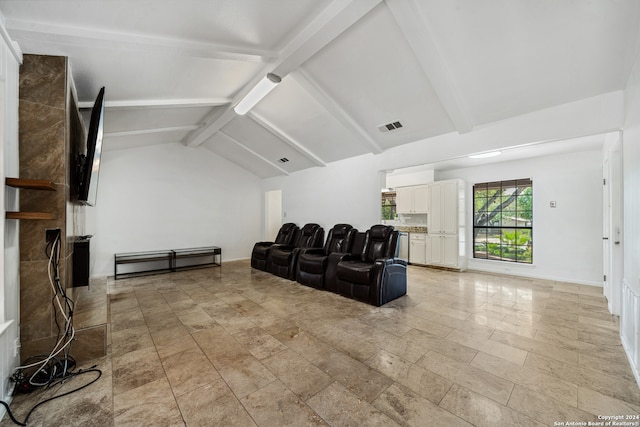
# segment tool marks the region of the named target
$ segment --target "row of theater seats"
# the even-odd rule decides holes
[[[407,285],[406,274],[406,261],[397,257],[399,246],[399,233],[392,226],[375,225],[365,232],[361,232],[347,224],[337,224],[329,232],[324,242],[324,229],[317,224],[307,224],[301,229],[291,222],[281,227],[274,242],[259,242],[254,245],[251,257],[251,266],[290,280],[296,280],[301,284],[333,292],[377,306],[384,304],[406,294]]]

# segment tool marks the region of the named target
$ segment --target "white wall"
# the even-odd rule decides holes
[[[601,286],[603,274],[602,257],[602,151],[588,151],[560,155],[548,156],[460,169],[436,173],[437,180],[460,178],[466,182],[466,206],[470,224],[473,210],[472,187],[474,183],[488,182],[524,178],[531,178],[533,182],[533,265],[473,259],[473,232],[471,226],[467,227],[467,253],[469,257],[468,269],[542,278]],[[556,201],[556,208],[550,208],[549,201]]]
[[[372,225],[380,222],[380,192],[379,169],[374,155],[364,155],[328,164],[326,167],[307,169],[287,176],[267,179],[263,183],[265,190],[282,189],[282,197],[284,222],[294,222],[300,226],[310,222],[318,223],[325,228],[325,235],[334,224],[347,223],[361,230],[366,230]]]
[[[624,254],[623,299],[621,321],[621,338],[637,380],[640,384],[640,52],[636,57],[635,63],[624,93],[625,97],[625,113],[623,139],[623,156],[624,216],[623,235]]]
[[[206,149],[192,149],[176,143],[125,150],[105,151],[102,156],[96,207],[87,208],[87,233],[94,235],[91,245],[92,268],[91,276],[113,276],[113,253],[171,249],[213,245],[221,247],[223,261],[248,258],[254,243],[260,240],[263,202],[259,179]]]

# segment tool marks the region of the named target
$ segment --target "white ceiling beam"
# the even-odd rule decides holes
[[[89,46],[100,49],[129,50],[141,50],[145,52],[153,51],[165,55],[170,54],[202,58],[256,62],[267,62],[276,57],[277,53],[272,51],[261,51],[237,47],[223,46],[218,44],[120,32],[96,30],[92,29],[31,22],[13,19],[7,19],[6,26],[13,38],[19,41],[24,40],[36,42],[40,44],[59,44],[84,47]]]
[[[311,23],[292,38],[282,51],[278,59],[267,65],[237,93],[232,102],[224,113],[220,115],[217,119],[206,125],[199,131],[194,132],[185,139],[184,143],[189,146],[197,146],[201,144],[234,118],[235,114],[232,109],[267,73],[272,72],[283,78],[297,68],[336,38],[379,4],[383,0],[333,0]]]
[[[129,109],[142,108],[175,108],[202,107],[216,107],[229,104],[231,100],[227,98],[204,98],[202,99],[169,99],[147,100],[123,100],[119,101],[115,100],[105,102],[105,108],[125,108]],[[84,101],[77,104],[80,109],[89,109],[93,107],[94,101]]]
[[[281,77],[286,76],[305,62],[376,7],[383,0],[334,0],[306,27],[291,40],[282,51],[279,59],[274,64],[273,72]]]
[[[265,129],[283,141],[304,156],[310,160],[318,166],[325,167],[326,163],[321,159],[294,139],[288,135],[274,124],[253,111],[251,111],[246,115],[249,117]]]
[[[449,117],[459,133],[469,132],[473,129],[474,123],[473,117],[456,84],[454,78],[435,41],[429,29],[428,22],[422,15],[414,0],[386,0],[386,4],[391,12],[412,49],[418,61],[426,75]]]
[[[326,110],[330,115],[340,122],[348,129],[356,133],[364,142],[369,150],[376,154],[382,153],[383,149],[378,144],[332,97],[328,95],[324,89],[301,67],[293,73],[290,76]]]
[[[206,120],[204,125],[187,136],[183,142],[186,145],[190,147],[196,147],[202,144],[237,116],[231,108],[227,108],[226,110],[219,112],[213,112],[211,116],[214,120]]]
[[[199,125],[186,125],[182,126],[177,126],[161,128],[155,128],[135,130],[124,131],[110,132],[105,132],[104,137],[116,137],[131,136],[148,134],[157,133],[172,132],[177,131],[190,131],[195,129],[199,127]]]
[[[240,142],[234,138],[223,131],[219,131],[219,135],[241,148],[252,155],[285,175],[289,176],[289,172],[288,172],[266,158],[261,155]]]

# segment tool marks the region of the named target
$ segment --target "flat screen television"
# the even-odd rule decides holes
[[[86,154],[79,154],[78,165],[78,201],[82,204],[91,206],[95,206],[97,197],[97,190],[100,166],[100,160],[102,148],[104,112],[104,96],[105,88],[101,87],[92,109],[89,127],[87,135]]]

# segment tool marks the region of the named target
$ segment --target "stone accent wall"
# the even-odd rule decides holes
[[[52,303],[53,293],[48,276],[48,258],[45,252],[46,245],[45,234],[46,229],[61,229],[62,245],[60,264],[60,281],[67,288],[71,288],[73,242],[77,236],[85,234],[85,207],[77,203],[73,194],[76,162],[79,142],[84,143],[85,133],[78,109],[73,81],[70,74],[67,58],[54,56],[25,55],[20,72],[19,105],[19,132],[20,178],[49,180],[55,184],[56,192],[44,191],[20,190],[20,211],[53,212],[54,220],[20,220],[20,322],[22,358],[49,353],[58,332],[54,316],[55,312]],[[77,359],[87,353],[93,356],[105,354],[106,326],[102,325],[98,331],[77,331],[76,338],[71,354]],[[85,345],[91,341],[90,349]]]

